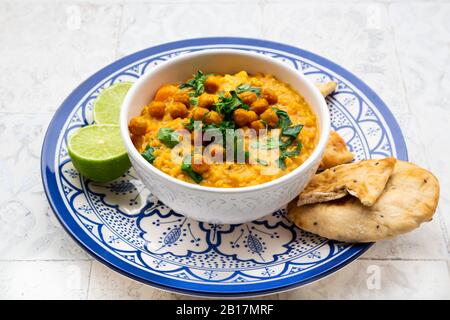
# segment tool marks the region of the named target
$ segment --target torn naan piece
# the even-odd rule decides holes
[[[342,164],[348,163],[353,160],[354,156],[349,150],[343,138],[335,131],[331,131],[319,168],[319,170],[323,170]]]
[[[334,81],[328,81],[330,82],[322,83],[317,83],[315,84],[316,86],[320,91],[324,98],[325,97],[326,97],[336,90],[337,86],[337,83]]]
[[[334,201],[298,207],[295,201],[291,202],[288,208],[288,217],[300,228],[306,231],[317,234],[326,238],[346,242],[370,242],[387,239],[403,234],[419,227],[421,223],[430,221],[435,213],[438,202],[440,189],[438,180],[428,171],[408,162],[397,161],[395,168],[382,194],[374,205],[370,207],[365,206],[357,199],[350,196]]]
[[[386,159],[366,160],[354,163],[340,165],[326,170],[320,173],[315,175],[300,195],[298,201],[299,206],[303,205],[329,201],[342,198],[349,194],[359,199],[362,204],[366,206],[372,206],[377,200],[383,191],[389,178],[393,172],[396,161],[396,158],[384,158]]]

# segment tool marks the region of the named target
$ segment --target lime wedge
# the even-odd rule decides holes
[[[130,82],[122,82],[113,85],[107,88],[101,92],[97,98],[94,103],[94,108],[93,112],[94,118],[95,123],[102,124],[118,124],[119,122],[120,109],[123,101],[128,91],[133,84]]]
[[[118,125],[100,124],[95,124],[78,129],[74,134],[69,137],[68,146],[68,152],[76,169],[84,176],[92,180],[101,182],[113,180],[121,176],[128,170],[131,165],[125,148],[120,135],[120,129]]]

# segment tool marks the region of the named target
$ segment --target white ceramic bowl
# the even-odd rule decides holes
[[[241,223],[257,219],[273,212],[284,206],[299,194],[316,171],[319,165],[330,131],[330,116],[326,103],[319,90],[298,71],[281,62],[261,54],[238,50],[228,50],[207,50],[185,54],[162,63],[145,74],[133,85],[126,97],[121,110],[120,121],[121,133],[132,164],[138,176],[156,197],[174,211],[196,220],[212,223],[230,224]],[[198,70],[207,73],[211,72],[232,74],[244,70],[251,74],[260,72],[274,75],[280,80],[289,84],[304,97],[317,117],[320,131],[320,138],[317,146],[309,158],[300,166],[284,176],[266,183],[254,186],[239,188],[222,188],[206,187],[185,182],[168,175],[148,163],[139,153],[134,146],[129,136],[128,125],[131,118],[140,114],[144,106],[152,100],[157,89],[162,85],[168,83],[183,82]]]

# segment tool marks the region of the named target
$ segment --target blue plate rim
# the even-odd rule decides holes
[[[190,46],[215,45],[248,45],[273,49],[295,54],[316,62],[337,73],[351,83],[367,97],[381,112],[396,144],[397,157],[404,160],[408,159],[406,144],[400,128],[392,113],[378,95],[361,80],[345,69],[327,59],[308,51],[289,45],[267,40],[237,37],[207,37],[181,40],[167,43],[148,48],[123,57],[101,69],[84,81],[65,99],[52,118],[45,135],[41,151],[41,173],[45,194],[56,217],[68,234],[86,251],[97,260],[103,264],[124,275],[133,279],[164,290],[190,295],[212,297],[241,297],[263,295],[292,289],[315,281],[335,272],[356,259],[370,248],[374,243],[360,244],[355,244],[340,256],[308,272],[285,279],[274,280],[267,283],[244,284],[233,286],[223,286],[208,284],[189,283],[166,278],[130,265],[107,251],[98,244],[84,232],[74,219],[68,221],[65,217],[71,218],[61,198],[52,195],[59,195],[57,185],[51,179],[55,180],[54,159],[59,130],[64,125],[66,118],[76,104],[92,86],[109,74],[133,62],[154,54]],[[236,286],[244,287],[244,291],[234,292]],[[306,276],[313,271],[314,275]],[[264,288],[269,284],[271,288]]]

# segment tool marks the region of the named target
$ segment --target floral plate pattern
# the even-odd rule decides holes
[[[128,276],[157,287],[181,293],[208,296],[242,296],[266,294],[303,285],[333,272],[355,259],[369,248],[371,244],[350,244],[331,241],[298,229],[287,220],[283,208],[260,220],[238,225],[216,225],[190,220],[174,212],[155,198],[135,176],[132,168],[120,178],[108,183],[98,183],[83,179],[74,168],[67,152],[66,138],[77,128],[92,123],[93,101],[104,88],[121,81],[134,81],[156,65],[181,54],[212,48],[230,48],[253,51],[273,57],[298,69],[315,82],[336,81],[339,89],[327,100],[331,113],[333,129],[341,134],[358,160],[391,156],[407,160],[407,151],[401,131],[389,110],[376,94],[352,74],[324,58],[294,47],[262,40],[238,38],[201,38],[175,42],[147,49],[123,58],[99,71],[79,86],[64,102],[55,115],[48,129],[42,151],[42,177],[48,199],[59,220],[72,237],[99,261]]]

